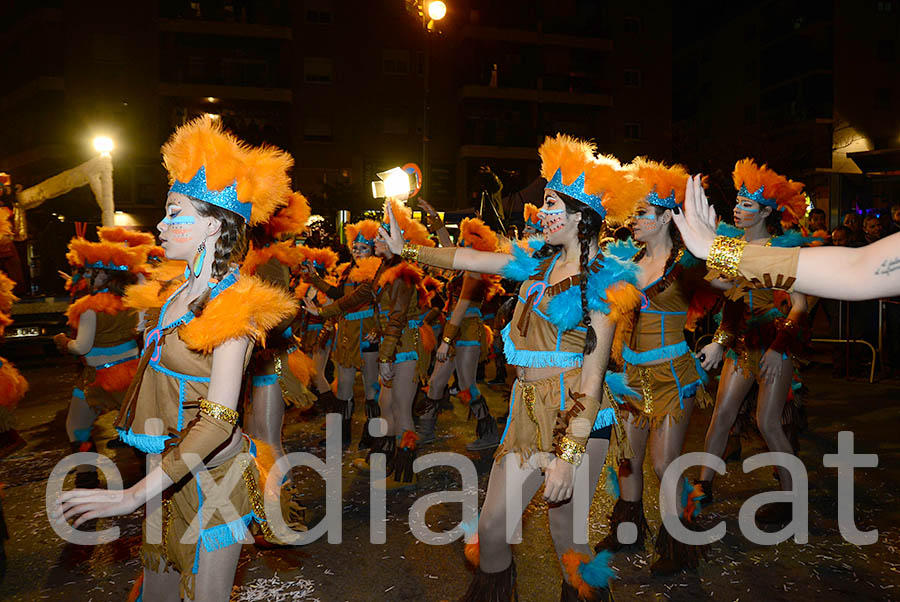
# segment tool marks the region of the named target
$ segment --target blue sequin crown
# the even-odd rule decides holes
[[[205,166],[201,166],[191,180],[186,183],[176,180],[171,187],[169,191],[179,193],[220,207],[233,212],[243,217],[247,223],[251,220],[252,203],[241,202],[238,198],[236,188],[237,181],[219,191],[210,190],[207,185]]]
[[[750,193],[745,184],[742,184],[738,192],[737,196],[747,198],[756,202],[762,205],[765,205],[778,210],[784,210],[784,208],[778,208],[776,199],[766,198],[763,193],[764,191],[764,186],[762,186],[754,192]]]
[[[654,188],[646,197],[647,202],[653,205],[669,209],[674,209],[678,204],[676,200],[675,190],[673,188],[669,195],[663,198],[661,198],[657,192],[655,185]]]
[[[545,188],[551,190],[565,194],[589,206],[601,216],[605,218],[607,212],[602,203],[602,196],[589,194],[585,192],[584,188],[585,184],[585,173],[583,172],[569,185],[563,184],[561,168],[558,168]]]
[[[361,234],[357,234],[356,239],[355,237],[354,243],[361,243],[365,244],[370,245],[370,246],[374,244],[374,239],[368,239],[360,233]]]

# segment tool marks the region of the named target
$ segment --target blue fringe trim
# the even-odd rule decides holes
[[[252,378],[252,387],[262,387],[269,386],[277,384],[278,380],[278,374],[271,374],[269,375],[257,375]]]
[[[623,261],[629,261],[641,250],[634,242],[631,237],[629,237],[623,241],[617,240],[606,245],[606,246],[603,250],[605,255],[607,256],[611,255]]]
[[[89,440],[92,429],[92,427],[88,427],[84,429],[74,429],[73,433],[77,442],[83,443]]]
[[[208,552],[212,552],[229,546],[242,541],[247,537],[248,531],[247,527],[255,515],[252,512],[236,520],[209,528],[201,530],[200,536],[204,549]]]
[[[481,394],[480,389],[476,386],[478,385],[473,383],[469,388],[469,392],[473,400],[476,399],[481,396]]]
[[[401,363],[401,362],[418,360],[418,355],[416,351],[409,351],[396,354],[395,358],[394,363]]]
[[[717,227],[716,234],[722,236],[727,236],[733,238],[738,238],[742,237],[744,233],[743,229],[738,228],[724,222],[720,222]]]
[[[464,347],[469,346],[480,346],[480,341],[474,340],[475,341],[465,340],[457,340],[455,343],[456,346],[460,346]]]
[[[165,447],[165,443],[170,437],[166,435],[150,435],[134,433],[132,430],[117,429],[121,441],[146,453],[162,453]]]
[[[608,588],[610,580],[617,578],[616,574],[609,566],[613,553],[608,550],[602,550],[587,564],[582,563],[577,570],[584,582],[594,588]]]
[[[75,398],[84,400],[85,398],[85,394],[83,390],[79,388],[73,388],[72,397]]]
[[[670,360],[686,354],[691,351],[685,340],[678,343],[665,346],[643,352],[636,352],[632,350],[626,345],[623,346],[622,352],[622,356],[626,363],[634,365],[639,365],[662,360]]]
[[[624,402],[617,396],[626,396],[637,397],[640,395],[628,385],[626,372],[619,372],[607,371],[605,377],[605,382],[613,396],[615,401],[621,405]]]
[[[510,323],[502,331],[504,346],[504,354],[508,363],[515,366],[532,367],[580,367],[583,362],[583,354],[576,352],[548,351],[517,350],[509,335]]]
[[[615,411],[613,408],[607,408],[599,411],[591,431],[596,431],[618,423]]]
[[[535,275],[540,265],[541,260],[533,257],[517,245],[513,243],[512,248],[513,259],[501,269],[501,275],[505,278],[516,281],[525,281]]]
[[[604,470],[605,472],[605,491],[613,500],[618,500],[620,496],[620,486],[616,471],[611,465],[607,465]]]

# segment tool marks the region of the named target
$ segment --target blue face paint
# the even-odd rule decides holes
[[[736,205],[736,209],[749,213],[758,213],[759,211],[759,207],[753,208],[746,207],[742,205],[740,199]]]
[[[646,214],[639,215],[635,215],[634,214],[633,219],[637,219],[651,221],[656,221],[658,216],[654,213],[644,213]]]
[[[162,223],[169,225],[178,224],[184,224],[191,225],[195,223],[195,219],[194,216],[180,216],[170,217],[168,216],[162,220]]]
[[[555,209],[549,210],[545,209],[541,209],[539,213],[541,213],[547,215],[553,215],[560,214],[565,212],[565,208],[560,208],[562,209]]]

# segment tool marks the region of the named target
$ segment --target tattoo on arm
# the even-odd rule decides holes
[[[885,259],[881,264],[875,271],[875,275],[883,275],[887,276],[896,271],[900,270],[900,257],[895,257],[891,259]]]

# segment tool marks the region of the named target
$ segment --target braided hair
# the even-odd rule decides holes
[[[247,228],[243,217],[231,211],[206,202],[190,198],[200,216],[213,218],[221,223],[219,238],[216,241],[211,269],[211,278],[218,281],[226,276],[232,263],[241,262],[247,250]],[[189,304],[189,308],[196,316],[200,316],[209,300],[211,289],[207,288],[196,300]]]

